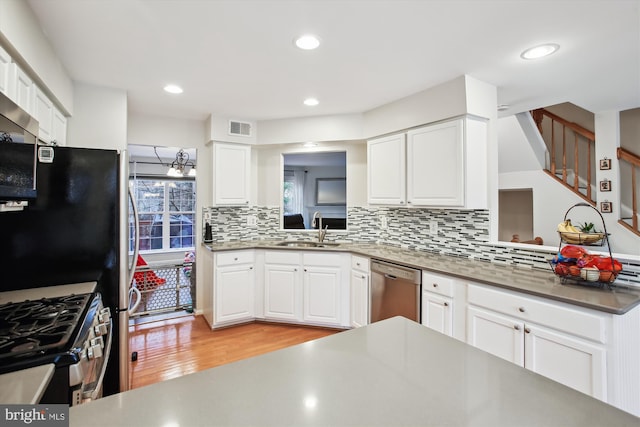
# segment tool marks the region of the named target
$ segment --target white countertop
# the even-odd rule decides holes
[[[70,409],[70,426],[156,426],[167,425],[192,426],[241,425],[264,426],[306,425],[319,426],[419,426],[471,425],[494,426],[639,426],[640,419],[598,400],[401,317],[390,319],[285,349],[108,397]]]
[[[49,298],[60,297],[75,294],[84,294],[94,292],[97,284],[96,282],[85,282],[81,283],[49,286],[29,289],[0,292],[0,305],[12,302],[20,302],[28,300],[37,300],[43,298]]]
[[[54,364],[49,364],[0,375],[0,404],[37,404],[40,400],[53,375],[55,367]]]

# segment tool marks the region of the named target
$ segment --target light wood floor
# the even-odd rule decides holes
[[[138,360],[131,363],[130,376],[130,388],[136,388],[210,368],[309,341],[340,332],[336,330],[298,326],[262,323],[253,323],[212,331],[202,316],[187,316],[178,318],[130,326],[130,352],[138,352]]]

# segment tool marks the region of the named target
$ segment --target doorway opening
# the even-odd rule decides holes
[[[137,238],[139,249],[133,281],[131,285],[130,324],[134,324],[192,314],[195,306],[196,212],[196,178],[197,158],[196,149],[134,145],[129,145],[129,185],[133,194],[138,213],[137,226],[131,207],[129,218],[129,252],[132,257]]]

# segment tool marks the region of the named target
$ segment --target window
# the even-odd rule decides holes
[[[195,222],[195,180],[131,179],[129,183],[135,196],[139,219],[139,241],[140,251],[165,250],[184,248],[192,248],[194,244],[193,234]],[[133,227],[133,215],[129,217],[130,236],[134,236]],[[133,250],[133,237],[130,237],[129,248]]]

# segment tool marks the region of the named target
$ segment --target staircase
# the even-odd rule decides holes
[[[619,161],[621,189],[627,189],[631,191],[621,191],[621,205],[620,209],[621,215],[619,223],[633,232],[640,237],[639,222],[640,224],[638,208],[640,188],[640,156],[622,148],[617,148],[617,157]]]
[[[547,146],[549,155],[545,167],[545,172],[590,204],[596,206],[594,175],[592,172],[595,168],[595,133],[575,123],[568,121],[545,109],[541,108],[531,111],[535,123]]]
[[[545,163],[545,172],[590,204],[595,207],[596,201],[595,172],[596,168],[595,147],[595,133],[575,123],[569,121],[545,109],[541,108],[531,111],[533,119],[547,147],[548,153]],[[621,148],[617,148],[620,172],[620,205],[616,209],[620,216],[619,223],[640,237],[640,214],[639,210],[640,196],[640,155]]]

